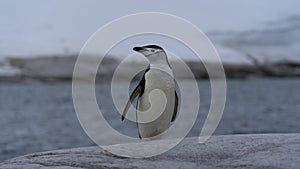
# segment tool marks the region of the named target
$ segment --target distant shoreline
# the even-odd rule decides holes
[[[62,57],[58,56],[54,57],[53,56],[30,58],[8,58],[8,62],[12,68],[19,70],[20,73],[9,75],[1,75],[0,80],[3,82],[21,82],[33,80],[48,82],[55,82],[71,81],[74,67],[78,55],[71,55]],[[226,78],[241,79],[256,77],[262,78],[266,77],[271,78],[296,78],[300,77],[300,63],[292,62],[280,62],[264,64],[261,64],[254,62],[254,64],[240,64],[236,63],[232,64],[228,63],[223,63],[224,70],[226,75]],[[98,78],[106,80],[111,78],[116,68],[121,61],[110,56],[109,58],[105,57],[101,64],[101,70],[98,70],[97,75]],[[208,79],[208,75],[203,63],[192,61],[186,61],[186,62],[196,79]],[[82,65],[81,65],[86,74],[89,74],[89,64],[95,60],[95,57],[85,57],[87,58]],[[178,73],[177,78],[186,78],[185,74]],[[177,63],[171,61],[171,65],[176,65]],[[132,64],[140,64],[138,61]],[[214,65],[214,63],[204,63],[207,64]],[[124,72],[124,76],[126,76],[126,72]],[[127,65],[130,68],[131,64]],[[181,69],[180,66],[176,68]],[[179,70],[178,72],[184,72]]]

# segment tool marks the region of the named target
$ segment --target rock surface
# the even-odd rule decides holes
[[[255,168],[259,169],[266,168],[274,169],[285,168],[299,168],[300,164],[300,134],[263,134],[259,135],[236,135],[214,136],[209,139],[205,144],[198,144],[198,138],[188,138],[183,141],[173,149],[165,153],[151,158],[137,159],[121,157],[112,154],[98,147],[79,148],[36,153],[8,160],[0,164],[0,169],[12,169],[23,168],[27,169],[48,168],[76,169],[85,168],[123,168],[173,168],[249,168]]]

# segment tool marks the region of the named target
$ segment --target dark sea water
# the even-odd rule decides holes
[[[41,151],[95,145],[84,132],[79,123],[73,107],[71,83],[43,83],[34,81],[23,83],[0,83],[0,157],[0,161],[25,154]],[[227,100],[224,114],[215,134],[235,134],[258,133],[300,133],[300,79],[248,79],[246,80],[228,80]],[[127,123],[121,123],[119,116],[109,113],[115,111],[110,99],[101,99],[110,96],[110,87],[109,83],[98,82],[96,87],[98,101],[107,119],[113,126],[121,132],[133,136],[137,136],[136,124]],[[200,80],[198,83],[201,96],[201,109],[197,120],[189,136],[198,136],[206,116],[210,103],[210,85],[208,80]]]

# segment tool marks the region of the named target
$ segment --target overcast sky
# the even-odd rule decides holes
[[[92,33],[109,21],[113,20],[125,15],[140,12],[163,12],[168,13],[182,17],[193,23],[206,32],[209,31],[215,31],[232,30],[237,31],[261,28],[268,22],[277,20],[294,15],[300,15],[300,0],[226,0],[222,1],[212,0],[202,1],[198,0],[190,1],[178,1],[174,4],[174,0],[153,0],[149,1],[133,0],[112,0],[106,1],[92,0],[28,0],[24,1],[16,0],[0,0],[0,57],[6,55],[29,55],[59,53],[63,52],[65,47],[72,52],[78,52],[84,43]]]

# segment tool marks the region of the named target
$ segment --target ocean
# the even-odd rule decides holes
[[[1,130],[0,135],[0,161],[30,153],[57,149],[70,148],[95,145],[81,127],[75,113],[72,98],[72,87],[70,82],[48,82],[29,81],[18,83],[0,82],[0,126]],[[299,99],[300,85],[300,79],[285,78],[279,79],[274,78],[270,79],[250,78],[248,79],[231,79],[227,81],[227,97],[225,110],[219,126],[214,134],[218,135],[222,134],[278,133],[300,133],[300,104]],[[116,111],[110,99],[100,99],[110,97],[110,83],[100,81],[96,83],[96,91],[99,104],[107,120],[113,127],[121,132],[133,137],[137,137],[137,132],[136,125],[131,123],[121,122],[118,114],[110,113]],[[201,105],[198,117],[194,126],[188,135],[190,137],[199,135],[208,110],[210,105],[210,84],[208,80],[198,80],[198,84],[201,96]],[[108,136],[104,133],[98,134],[104,137]]]

